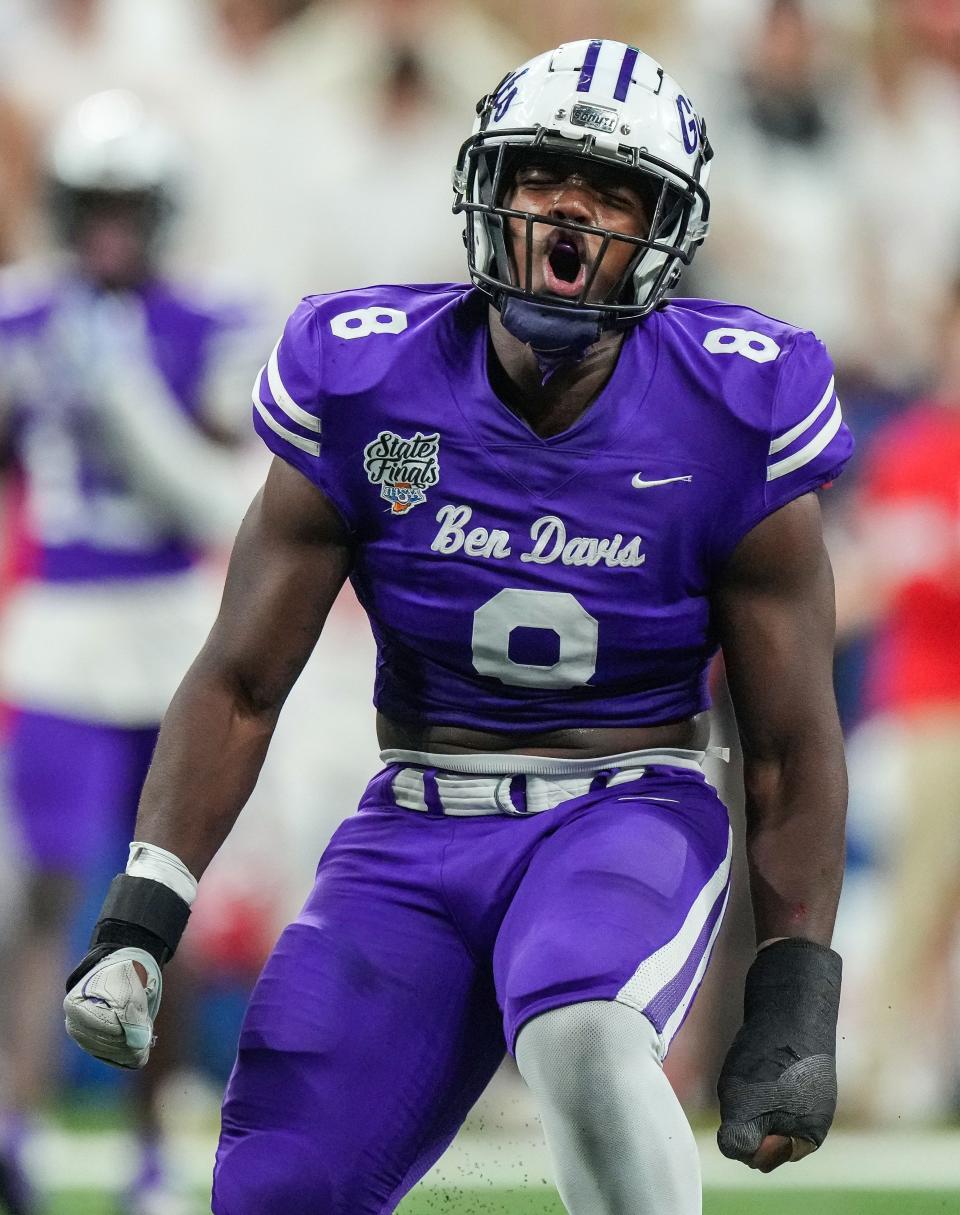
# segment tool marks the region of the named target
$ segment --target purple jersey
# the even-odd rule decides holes
[[[464,285],[380,287],[304,299],[294,313],[254,388],[255,426],[269,447],[321,488],[339,511],[357,544],[352,581],[371,621],[379,652],[374,702],[388,717],[502,732],[544,731],[568,727],[637,726],[684,719],[708,707],[707,669],[717,647],[708,601],[718,572],[740,539],[767,514],[837,476],[851,454],[853,440],[842,421],[829,355],[813,335],[739,306],[696,299],[674,300],[629,330],[613,375],[591,406],[563,433],[542,439],[501,403],[489,385],[486,297]]]
[[[37,553],[36,577],[44,581],[67,582],[114,578],[133,578],[177,572],[193,564],[193,546],[112,454],[102,432],[91,387],[98,357],[103,358],[94,336],[98,296],[81,281],[68,277],[47,284],[27,296],[8,289],[0,294],[0,400],[5,404],[7,441],[24,476],[27,529]],[[193,419],[198,413],[212,350],[227,330],[236,329],[242,320],[239,310],[211,307],[191,300],[166,284],[155,280],[134,297],[142,311],[149,360],[175,407]]]

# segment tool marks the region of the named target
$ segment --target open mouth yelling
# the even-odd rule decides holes
[[[586,277],[587,264],[585,244],[579,234],[563,230],[556,230],[556,234],[550,239],[543,260],[544,287],[551,293],[566,298],[575,298],[582,291]]]

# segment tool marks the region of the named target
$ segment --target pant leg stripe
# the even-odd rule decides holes
[[[729,897],[729,884],[724,895],[722,905],[699,964],[687,991],[661,1032],[661,1057],[665,1056],[673,1037],[682,1024],[702,981],[712,953],[713,948],[723,920]]]
[[[643,1010],[660,1031],[664,1028],[678,1007],[687,996],[704,955],[713,939],[725,908],[728,888],[724,887],[718,896],[706,920],[690,953],[681,969],[657,994]]]
[[[658,994],[670,985],[685,969],[690,958],[696,951],[705,927],[711,919],[717,903],[728,884],[732,851],[732,834],[728,827],[726,854],[720,864],[700,891],[680,928],[674,937],[642,962],[616,995],[617,1000],[646,1013]],[[721,917],[715,919],[718,926]],[[663,1025],[657,1025],[659,1031]]]

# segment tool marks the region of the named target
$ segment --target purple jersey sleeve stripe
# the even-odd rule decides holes
[[[319,443],[294,434],[278,423],[267,408],[255,398],[256,407],[253,413],[253,427],[269,451],[295,469],[321,490],[341,516],[349,531],[353,533],[356,529],[351,497],[343,492],[343,487],[335,472],[325,465]]]
[[[771,442],[769,446],[769,454],[773,455],[789,446],[802,434],[811,427],[833,398],[835,386],[835,380],[832,376],[816,407],[804,418],[800,422]]]
[[[577,86],[577,92],[588,92],[591,87],[602,44],[601,40],[593,40],[589,44]]]
[[[827,448],[840,429],[842,422],[842,413],[839,399],[836,400],[834,409],[820,429],[806,444],[790,455],[768,465],[767,472],[767,480],[772,481],[797,470],[808,464]]]
[[[614,99],[621,102],[626,100],[632,80],[632,73],[638,57],[639,49],[629,45],[624,55],[614,93]]]
[[[286,388],[280,374],[279,357],[281,342],[278,342],[272,352],[267,365],[267,375],[270,391],[278,407],[293,421],[305,429],[319,432],[321,428],[319,419],[301,407],[293,398]]]
[[[313,456],[318,456],[320,452],[320,444],[317,440],[308,438],[293,431],[274,415],[274,410],[280,412],[279,407],[273,402],[264,400],[264,367],[259,374],[255,383],[252,395],[252,399],[256,414],[272,432],[287,443]]]

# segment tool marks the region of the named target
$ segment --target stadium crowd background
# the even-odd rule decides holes
[[[816,331],[834,355],[845,415],[859,442],[851,473],[822,496],[838,586],[837,686],[849,745],[851,788],[849,867],[836,942],[847,964],[840,1051],[842,1119],[942,1121],[960,1112],[960,496],[960,0],[523,0],[35,0],[0,0],[0,262],[3,279],[51,253],[41,205],[43,148],[65,108],[102,88],[131,88],[181,136],[184,168],[167,260],[171,272],[247,303],[258,321],[244,353],[251,378],[267,356],[284,318],[301,295],[374,282],[462,280],[465,272],[459,220],[450,214],[450,170],[479,98],[528,55],[561,41],[601,34],[637,44],[663,62],[697,99],[716,150],[712,232],[681,292],[739,301]],[[232,1056],[237,1007],[276,931],[306,893],[316,856],[375,768],[371,641],[358,608],[345,596],[289,705],[258,792],[204,886],[189,951],[205,994],[194,1065],[216,1091]],[[671,1075],[690,1111],[710,1109],[718,1062],[737,1022],[740,982],[751,954],[749,913],[743,872],[712,973],[670,1060]],[[0,811],[0,939],[15,938],[22,892],[15,834]],[[103,1092],[104,1075],[62,1043],[62,1093]],[[80,923],[99,902],[109,867],[96,876]],[[720,774],[738,816],[735,761]],[[234,401],[240,424],[250,404],[245,390]],[[267,458],[251,444],[250,463],[261,471]],[[211,569],[222,571],[224,553],[210,553]],[[17,547],[8,525],[3,547]]]

